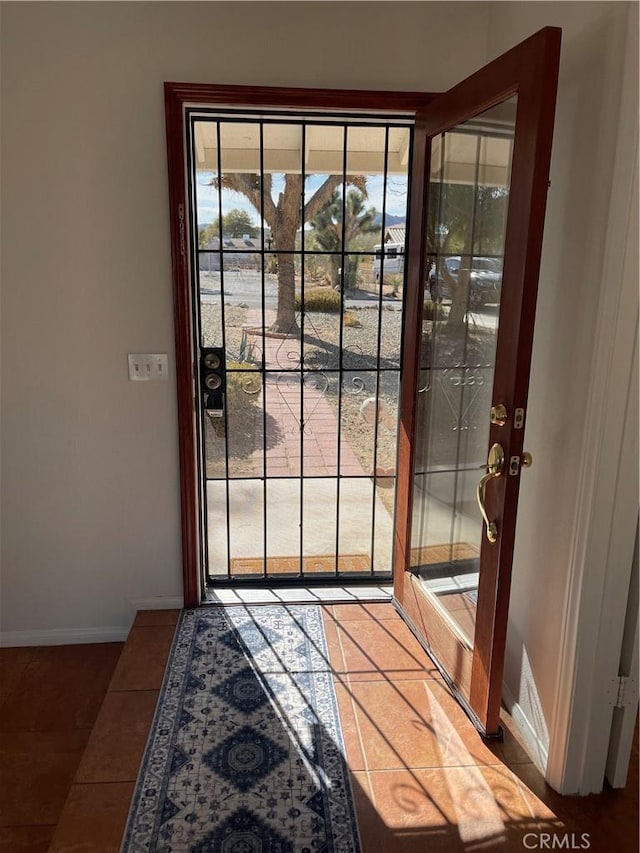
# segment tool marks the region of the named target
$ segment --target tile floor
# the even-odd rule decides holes
[[[0,852],[5,853],[46,853],[51,841],[123,647],[121,643],[91,645],[0,649]]]
[[[538,843],[539,833],[576,833],[577,844],[583,831],[590,833],[592,852],[631,853],[638,849],[638,764],[637,739],[627,788],[588,798],[560,797],[548,787],[519,742],[508,716],[504,714],[504,743],[482,741],[416,640],[390,604],[333,605],[325,608],[325,624],[357,809],[364,853],[431,853],[480,850],[524,851],[523,841],[528,831],[527,844]]]
[[[590,833],[590,850],[599,853],[630,853],[637,850],[638,751],[637,736],[627,788],[587,798],[561,797],[548,788],[516,738],[505,715],[505,742],[488,745],[479,737],[448,692],[424,652],[389,603],[325,604],[324,616],[364,853],[429,853],[484,850],[523,851],[526,832],[529,844],[537,843],[541,833],[574,833],[573,843],[581,844],[581,833]],[[0,735],[2,774],[0,782],[0,852],[7,853],[117,853],[177,617],[176,610],[139,613],[122,656],[118,645],[1,650]]]

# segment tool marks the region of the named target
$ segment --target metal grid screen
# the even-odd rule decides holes
[[[404,250],[412,131],[407,119],[276,115],[198,114],[188,121],[192,277],[195,336],[203,353],[215,348],[221,352],[222,393],[208,396],[201,382],[199,416],[204,507],[202,518],[207,582],[309,583],[384,580],[391,576],[404,282]]]

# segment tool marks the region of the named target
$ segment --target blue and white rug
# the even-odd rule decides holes
[[[121,853],[358,853],[360,848],[333,683],[319,606],[258,606],[209,607],[183,612],[178,626],[146,751],[140,770]]]

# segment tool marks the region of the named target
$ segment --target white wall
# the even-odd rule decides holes
[[[587,664],[586,646],[604,643],[623,626],[606,622],[607,614],[600,604],[604,589],[616,481],[637,312],[637,246],[627,245],[627,261],[635,266],[635,282],[616,331],[618,304],[621,298],[637,129],[637,37],[627,42],[637,31],[637,3],[492,3],[489,22],[489,59],[545,24],[563,27],[559,88],[534,345],[525,447],[533,453],[534,465],[522,478],[507,651],[505,682],[517,718],[538,749],[537,760],[548,769],[552,783],[566,792],[600,790],[605,761],[585,789],[578,766],[587,751],[594,751],[593,735],[584,721],[584,741],[569,761],[570,743],[599,686],[587,691],[586,680],[603,677],[594,671],[595,653]],[[623,602],[628,586],[637,513],[637,486],[626,484],[631,499],[630,518],[616,534],[618,584]],[[628,354],[613,373],[609,362],[617,335],[629,337]],[[613,411],[603,412],[615,392],[623,415],[613,424]],[[576,647],[586,663],[573,669]],[[637,449],[626,469],[637,467]],[[598,639],[599,619],[604,619],[603,636]],[[607,745],[605,720],[599,729]],[[569,762],[573,768],[571,779],[565,774]],[[621,110],[623,91],[627,93],[625,108]],[[573,677],[582,696],[574,693]],[[606,388],[619,381],[621,389]]]
[[[126,352],[168,352],[174,361],[162,82],[173,81],[348,88],[441,90],[485,63],[488,10],[486,3],[121,3],[3,3],[1,31],[2,141],[2,632],[11,642],[112,638],[130,622],[129,600],[180,595],[181,570],[176,408],[174,383],[128,383]]]

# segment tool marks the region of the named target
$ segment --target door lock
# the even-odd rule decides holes
[[[515,455],[510,457],[509,466],[509,474],[512,476],[517,476],[520,472],[521,468],[530,468],[533,463],[532,454],[528,452],[523,452],[522,457]]]
[[[490,449],[487,464],[487,473],[484,474],[478,483],[476,495],[477,503],[486,526],[486,533],[488,540],[492,543],[496,543],[498,536],[498,531],[496,523],[489,520],[485,506],[485,493],[488,482],[492,479],[501,476],[504,470],[505,458],[504,450],[500,444],[496,443]]]
[[[506,407],[502,404],[497,404],[490,409],[490,419],[491,423],[499,426],[503,426],[506,424],[508,417],[508,413]]]
[[[204,409],[212,416],[221,417],[224,411],[225,389],[224,351],[218,347],[213,348],[202,348],[200,363],[200,373],[202,396]]]
[[[203,359],[203,363],[204,367],[208,370],[218,370],[221,365],[221,359],[219,353],[216,351],[209,351],[204,355]]]

